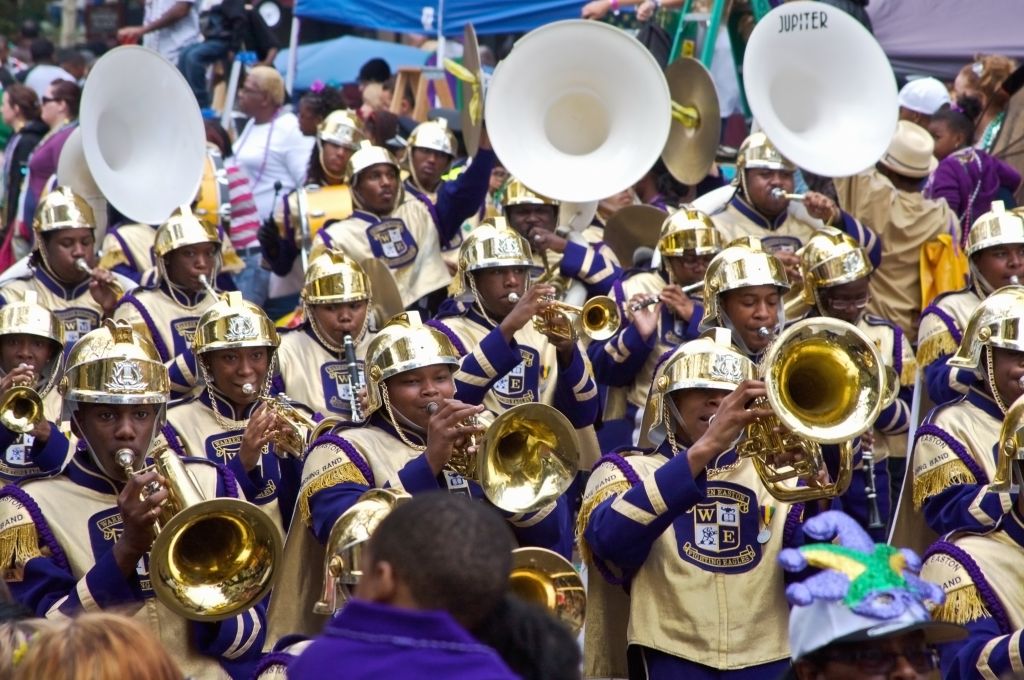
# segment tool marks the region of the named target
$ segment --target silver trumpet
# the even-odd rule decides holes
[[[777,200],[782,199],[797,201],[803,201],[806,194],[792,193],[787,192],[779,187],[775,187],[770,191],[770,195],[772,198]]]

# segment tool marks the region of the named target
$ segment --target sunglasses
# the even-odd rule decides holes
[[[62,99],[58,97],[52,97],[44,96],[41,99],[42,106],[43,105],[54,102],[62,101]]]

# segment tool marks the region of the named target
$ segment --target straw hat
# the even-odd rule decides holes
[[[934,141],[930,133],[923,128],[909,121],[901,120],[887,150],[880,160],[883,165],[902,176],[913,178],[924,178],[934,171],[938,163],[933,154],[934,148]]]

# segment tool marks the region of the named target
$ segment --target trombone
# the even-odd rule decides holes
[[[227,619],[252,607],[268,593],[274,584],[283,549],[280,531],[269,516],[252,503],[234,498],[205,498],[195,479],[179,457],[166,445],[153,452],[153,464],[135,472],[136,453],[130,449],[120,449],[115,454],[116,461],[124,470],[127,478],[154,469],[167,480],[168,497],[155,526],[157,534],[150,551],[150,576],[156,597],[172,611],[190,620],[209,622]],[[160,489],[154,481],[144,489],[144,495],[150,495]]]
[[[574,340],[577,336],[577,329],[590,339],[596,341],[606,340],[616,334],[621,326],[621,320],[617,305],[612,298],[605,296],[596,296],[586,301],[582,306],[572,305],[553,298],[544,298],[549,303],[540,313],[533,318],[534,327],[538,332],[564,339]],[[509,293],[508,297],[509,303],[516,304],[521,297],[515,293]]]

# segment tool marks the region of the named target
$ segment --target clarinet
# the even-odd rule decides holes
[[[352,414],[352,421],[358,423],[363,421],[358,396],[358,390],[364,387],[364,386],[358,366],[354,344],[350,335],[346,334],[343,341],[346,364],[349,376],[350,406]]]
[[[872,446],[865,443],[862,438],[861,450],[863,467],[866,477],[866,494],[869,514],[868,521],[868,528],[876,530],[881,529],[885,526],[881,518],[877,497],[877,489],[874,474],[874,460]]]

